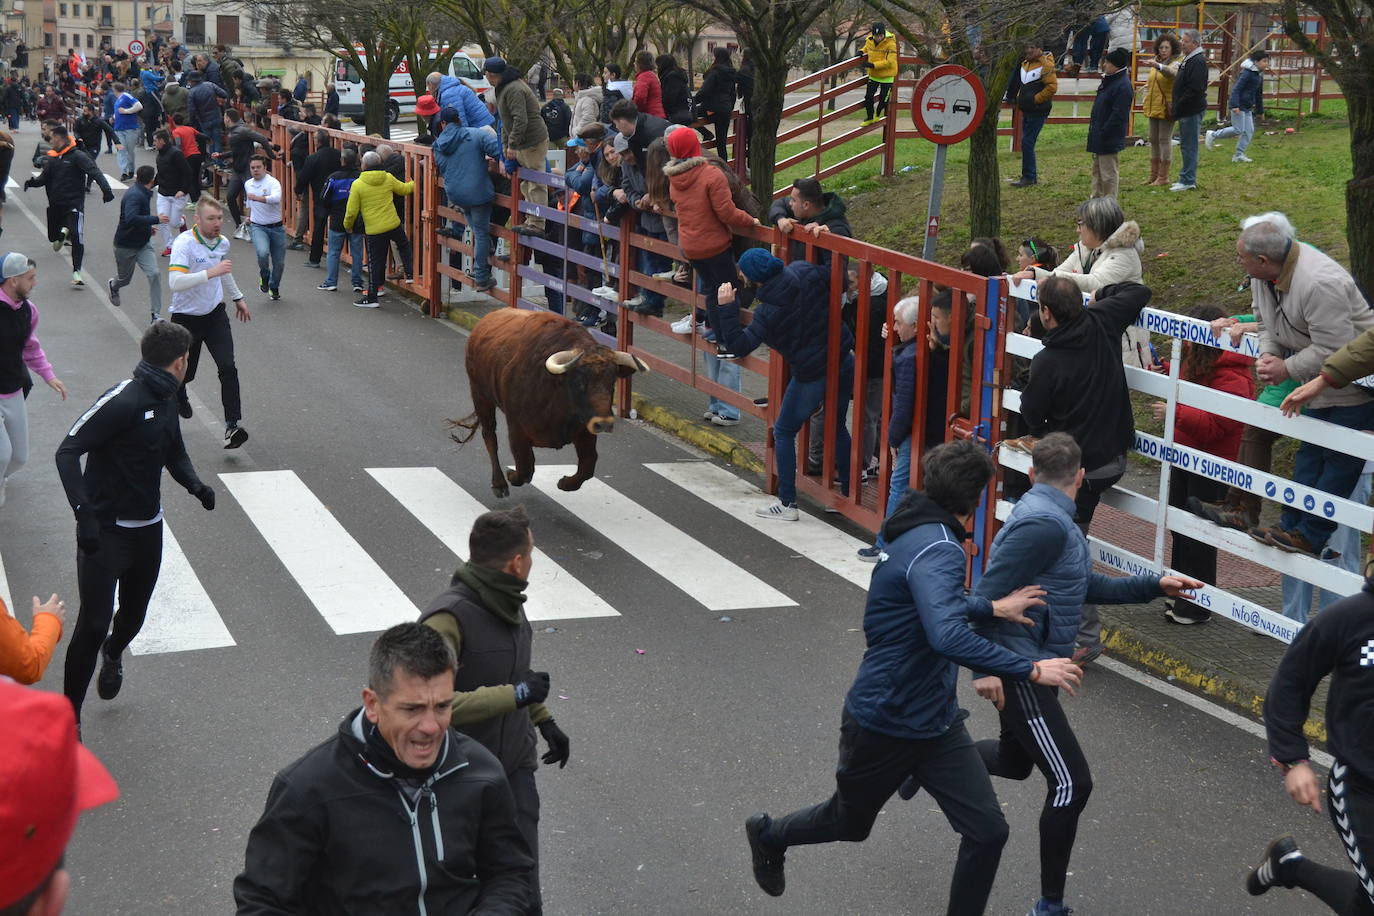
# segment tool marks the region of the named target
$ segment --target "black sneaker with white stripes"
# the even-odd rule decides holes
[[[1305,858],[1292,836],[1286,836],[1270,842],[1260,863],[1246,878],[1246,890],[1253,896],[1260,896],[1273,886],[1293,887],[1292,869]]]
[[[233,425],[226,429],[224,444],[224,449],[236,449],[240,447],[248,440],[249,436],[245,429],[237,425]]]

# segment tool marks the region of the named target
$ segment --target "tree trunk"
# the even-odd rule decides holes
[[[1347,103],[1352,159],[1352,177],[1346,188],[1347,213],[1347,237],[1350,254],[1351,273],[1368,302],[1374,303],[1374,95],[1368,90],[1374,79],[1357,76],[1342,87]]]
[[[970,238],[988,237],[995,238],[1000,235],[1000,180],[997,157],[997,137],[996,130],[998,117],[996,106],[990,105],[990,109],[969,141],[969,157],[967,166],[969,205],[969,220]]]
[[[769,55],[756,45],[753,49],[756,53],[752,132],[749,141],[750,186],[765,212],[772,200],[774,169],[776,159],[777,137],[783,105],[788,68],[782,57]]]
[[[389,99],[390,72],[384,67],[378,64],[376,57],[369,57],[369,65],[364,75],[364,93],[365,129],[370,134],[379,134],[385,138],[390,138],[386,115]]]

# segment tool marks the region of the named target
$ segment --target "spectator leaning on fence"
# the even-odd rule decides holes
[[[1142,109],[1149,122],[1149,137],[1151,149],[1151,175],[1145,184],[1168,187],[1169,173],[1172,157],[1172,135],[1176,116],[1173,111],[1172,90],[1178,70],[1179,42],[1177,34],[1166,30],[1155,38],[1154,45],[1155,56],[1143,59],[1144,65],[1150,68]]]
[[[892,515],[910,484],[913,417],[915,408],[917,333],[916,323],[919,316],[919,296],[902,298],[894,307],[891,328],[898,338],[892,354],[892,398],[887,445],[891,458],[889,491],[884,511],[884,519]],[[859,559],[876,563],[886,544],[880,527],[874,546],[858,549]],[[886,338],[889,329],[885,323],[881,331]],[[948,297],[948,290],[942,294]]]
[[[1040,40],[1026,43],[1023,60],[1007,86],[1006,101],[1015,104],[1021,113],[1022,164],[1020,177],[1010,182],[1013,187],[1025,187],[1034,185],[1039,181],[1035,148],[1039,136],[1052,108],[1053,99],[1058,87],[1057,75],[1053,56],[1045,52]]]
[[[515,160],[521,170],[545,171],[548,132],[540,113],[539,100],[517,71],[499,57],[490,57],[484,63],[484,72],[494,79],[494,92],[501,124],[501,138],[507,157]],[[522,198],[540,206],[548,207],[547,186],[532,181],[520,180],[520,193]],[[522,222],[513,228],[516,233],[524,235],[543,235],[545,219],[537,214],[522,214]]]
[[[1236,245],[1240,262],[1252,279],[1251,288],[1254,310],[1260,321],[1259,379],[1273,385],[1292,378],[1303,384],[1319,374],[1326,359],[1374,325],[1374,315],[1347,271],[1324,253],[1292,238],[1275,222],[1262,221],[1243,229]],[[1300,484],[1341,496],[1351,493],[1363,469],[1363,459],[1304,441],[1296,456],[1293,480]],[[1337,524],[1323,515],[1313,515],[1285,506],[1278,526],[1251,529],[1252,537],[1291,552],[1319,555]],[[1319,393],[1306,411],[1309,416],[1355,430],[1374,430],[1374,398],[1356,385]]]

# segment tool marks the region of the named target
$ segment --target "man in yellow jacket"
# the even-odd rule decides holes
[[[346,232],[350,232],[361,215],[366,236],[369,270],[368,289],[354,305],[361,308],[377,309],[379,289],[385,281],[387,263],[391,242],[397,245],[407,284],[413,281],[411,245],[401,226],[393,195],[411,195],[415,189],[414,181],[400,181],[383,169],[381,156],[373,150],[362,156],[363,171],[351,186],[347,201],[343,224]]]
[[[868,81],[864,100],[865,110],[865,125],[874,123],[886,114],[889,96],[898,70],[898,46],[896,38],[888,33],[881,22],[875,22],[861,50],[866,59],[863,65],[868,71]]]

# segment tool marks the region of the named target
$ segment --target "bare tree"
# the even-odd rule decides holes
[[[866,0],[839,0],[819,16],[812,31],[824,46],[827,66],[854,56],[860,46],[859,38],[869,27],[873,12]],[[828,81],[832,89],[840,83],[840,76],[836,75]],[[835,99],[831,98],[828,107],[833,110],[835,106]]]
[[[1335,80],[1344,94],[1350,131],[1353,175],[1346,187],[1347,231],[1352,273],[1368,301],[1374,302],[1374,9],[1367,0],[1305,0],[1301,6],[1294,0],[1286,0],[1281,7],[1286,35],[1302,50],[1313,57]],[[1329,42],[1320,47],[1303,27],[1298,15],[1309,11],[1322,17]]]
[[[676,56],[680,65],[691,75],[695,73],[694,66],[695,47],[702,34],[715,20],[714,16],[691,6],[679,5],[669,5],[653,16],[649,24],[648,39],[662,53],[670,53]]]

